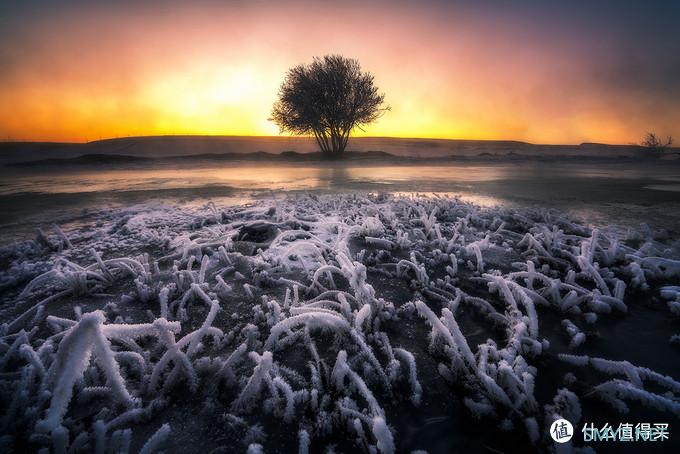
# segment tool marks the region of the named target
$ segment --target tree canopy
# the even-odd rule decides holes
[[[274,104],[270,120],[274,121],[282,132],[287,132],[297,135],[313,135],[324,155],[333,158],[340,157],[345,149],[351,132],[356,128],[360,129],[376,120],[390,108],[384,104],[384,94],[380,93],[374,82],[374,75],[362,71],[358,60],[337,55],[328,55],[321,58],[315,57],[311,64],[300,64],[289,70],[279,90],[278,99]]]

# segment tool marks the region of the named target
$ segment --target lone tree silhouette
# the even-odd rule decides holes
[[[270,120],[277,124],[282,132],[289,132],[296,135],[314,135],[324,157],[331,158],[339,158],[345,149],[351,132],[356,128],[360,129],[376,120],[391,107],[384,105],[384,94],[379,92],[370,73],[362,71],[358,60],[336,55],[328,55],[321,58],[315,57],[311,64],[297,65],[289,70],[279,90],[278,99],[274,104]]]
[[[644,140],[641,145],[648,148],[650,151],[657,152],[662,152],[672,145],[673,141],[672,137],[670,135],[664,143],[662,139],[653,132],[648,132],[645,136]]]

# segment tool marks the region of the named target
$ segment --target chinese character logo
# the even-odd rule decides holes
[[[640,442],[662,442],[669,439],[669,423],[638,423],[634,425],[630,423],[620,423],[616,429],[607,422],[600,428],[595,427],[594,423],[585,423],[582,430],[583,434],[583,438],[584,442],[603,441]],[[555,427],[556,421],[551,428],[551,434],[554,440],[560,442],[554,435],[559,433],[560,429]]]
[[[573,434],[573,428],[572,424],[568,421],[564,419],[558,419],[551,424],[550,430],[550,434],[553,440],[558,443],[563,443],[568,442],[572,438]]]

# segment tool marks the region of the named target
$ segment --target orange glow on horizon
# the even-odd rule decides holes
[[[586,142],[627,143],[638,141],[647,129],[679,136],[680,112],[676,105],[646,105],[634,93],[628,96],[602,89],[601,82],[588,71],[589,62],[566,45],[556,53],[556,42],[530,43],[521,32],[493,21],[448,18],[444,21],[432,15],[367,9],[340,12],[335,20],[346,25],[336,30],[317,20],[321,12],[311,7],[295,11],[282,6],[271,6],[265,11],[240,4],[204,10],[178,9],[155,11],[139,8],[132,12],[90,11],[57,15],[17,30],[15,44],[4,49],[9,66],[0,70],[0,140],[65,141],[81,142],[113,137],[145,135],[278,135],[278,128],[267,119],[286,70],[294,64],[310,61],[313,56],[336,53],[358,58],[365,70],[372,72],[393,110],[356,136],[520,140],[538,143],[575,143]]]

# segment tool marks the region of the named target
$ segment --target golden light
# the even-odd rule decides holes
[[[594,57],[576,62],[566,49],[558,53],[555,42],[533,42],[516,47],[516,30],[485,18],[431,17],[416,8],[343,10],[333,11],[332,18],[346,27],[328,28],[324,13],[329,7],[271,5],[265,8],[223,5],[207,11],[188,6],[160,12],[144,7],[126,12],[112,7],[105,11],[95,8],[48,18],[17,29],[14,44],[0,49],[11,63],[0,68],[0,138],[18,140],[87,141],[105,137],[172,134],[249,135],[278,135],[278,128],[267,120],[287,68],[327,53],[339,53],[359,59],[364,69],[373,73],[392,110],[357,136],[377,136],[521,140],[546,143],[576,143],[587,141],[626,143],[637,140],[649,127],[670,135],[680,122],[680,111],[671,100],[660,106],[645,101],[640,93],[610,91],[588,68],[597,63]]]
[[[206,64],[168,75],[161,75],[145,84],[139,95],[139,101],[144,107],[157,112],[153,127],[158,133],[183,133],[224,134],[225,129],[244,135],[276,134],[277,130],[275,126],[267,122],[271,101],[275,96],[278,81],[263,72],[250,67],[226,66]]]

